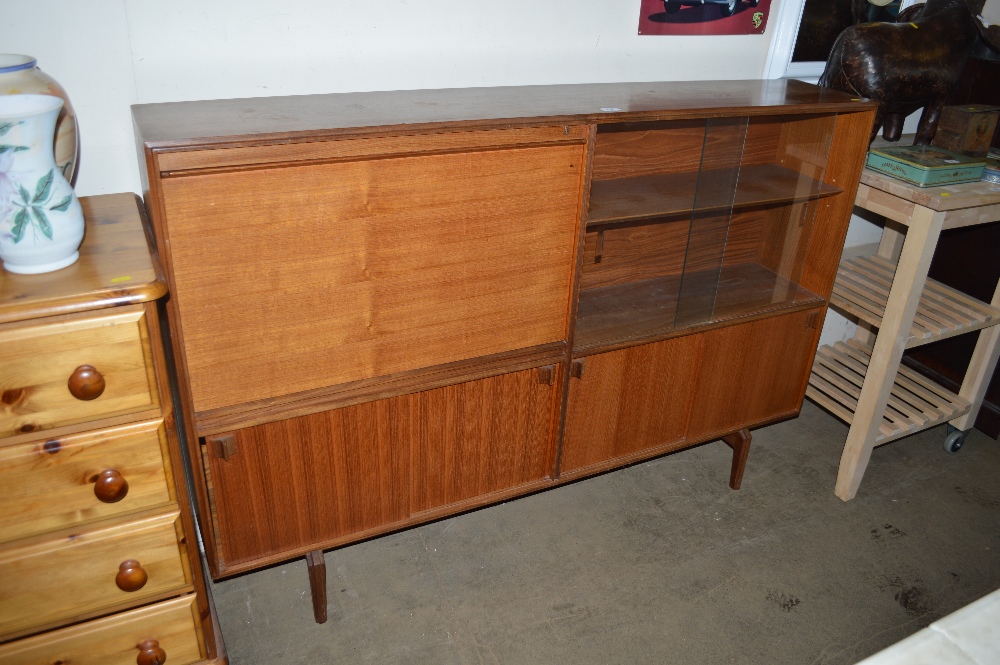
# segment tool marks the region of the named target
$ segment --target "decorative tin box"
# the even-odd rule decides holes
[[[965,156],[934,146],[893,146],[870,149],[867,160],[867,167],[922,187],[978,181],[982,178],[986,161]]]
[[[1000,107],[976,104],[943,107],[935,136],[932,141],[933,145],[976,158],[984,158],[992,143],[1000,114]]]

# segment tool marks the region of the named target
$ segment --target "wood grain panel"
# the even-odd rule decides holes
[[[176,298],[195,410],[199,411],[566,339],[583,170],[583,146],[563,146],[343,163],[163,180]]]
[[[778,148],[781,138],[782,124],[786,118],[794,118],[795,116],[762,116],[750,118],[748,123],[745,143],[742,156],[742,165],[774,164],[778,162]]]
[[[837,115],[802,116],[797,118],[788,118],[781,125],[781,133],[777,148],[778,158],[777,163],[802,175],[804,180],[811,179],[822,179],[826,169],[833,133],[837,120]]]
[[[109,314],[56,316],[45,323],[10,323],[0,328],[0,437],[37,431],[158,406],[158,393],[153,372],[149,338],[144,313],[140,305]],[[87,401],[77,399],[70,393],[67,383],[74,370],[81,365],[91,365],[103,375],[107,387],[98,398]]]
[[[705,332],[703,358],[694,390],[694,405],[687,434],[689,440],[696,440],[714,432],[727,433],[784,415],[792,416],[800,409],[819,330],[822,310],[812,309]]]
[[[691,220],[685,219],[672,222],[611,229],[603,231],[603,244],[600,263],[597,259],[598,232],[586,233],[580,289],[588,289],[639,281],[656,277],[679,274],[684,266],[684,253]]]
[[[564,341],[538,347],[534,347],[395,374],[352,382],[318,390],[196,414],[198,436],[223,432],[352,405],[475,380],[543,365],[561,362],[565,356],[567,345]]]
[[[788,79],[769,80],[645,82],[368,92],[146,104],[133,107],[132,112],[139,140],[155,150],[177,146],[218,145],[344,135],[385,127],[410,134],[414,129],[531,126],[546,122],[615,123],[630,120],[689,119],[728,115],[763,115],[793,112],[838,112],[846,107],[874,108],[874,102],[852,102],[851,95]]]
[[[337,160],[445,152],[558,143],[582,143],[587,139],[588,127],[584,125],[550,127],[529,127],[514,129],[499,129],[476,132],[457,131],[428,134],[292,143],[247,147],[160,153],[158,157],[158,168],[163,172],[208,168],[220,168],[289,162]]]
[[[685,310],[680,312],[678,294],[682,287],[680,275],[670,276],[582,291],[580,295],[579,314],[574,345],[574,356],[586,355],[693,332],[737,319],[773,315],[783,309],[803,309],[824,303],[822,299],[757,264],[743,263],[724,267],[719,271],[684,273],[684,286],[686,290]]]
[[[600,260],[597,262],[598,232],[586,233],[581,278],[581,289],[596,288],[679,274],[684,269],[690,224],[690,218],[671,222],[614,228],[605,230]],[[725,240],[724,266],[757,261],[761,250],[763,228],[774,212],[770,210],[754,210],[734,213],[729,223],[728,236]],[[689,269],[697,271],[710,267],[692,253]]]
[[[186,573],[178,543],[179,513],[175,510],[131,519],[122,519],[58,536],[21,541],[0,548],[0,577],[4,582],[0,587],[0,638],[80,615],[116,607],[174,590],[180,590],[191,581]],[[138,561],[149,576],[147,582],[138,591],[124,592],[114,582],[121,563],[130,559]]]
[[[224,565],[228,567],[405,520],[414,513],[547,477],[552,467],[555,398],[560,384],[541,384],[534,369],[444,388],[387,399],[240,430],[233,433],[234,453],[227,461],[210,450],[219,437],[208,437],[206,441],[217,527]]]
[[[730,225],[723,262],[724,267],[749,262],[756,262],[771,268],[760,261],[761,253],[764,249],[763,234],[769,220],[778,209],[771,209],[735,212],[730,220]]]
[[[0,661],[6,665],[30,665],[51,664],[80,665],[135,665],[139,652],[137,645],[147,640],[156,640],[166,654],[170,665],[186,665],[199,661],[205,656],[201,650],[198,627],[199,621],[195,595],[187,595],[181,597],[109,617],[0,646]]]
[[[412,442],[411,511],[416,513],[550,477],[554,465],[557,397],[561,397],[562,372],[560,364],[549,385],[541,382],[537,370],[523,371],[422,393],[418,396],[421,422],[420,436]]]
[[[797,283],[800,278],[818,203],[814,202],[798,203],[769,211],[762,229],[758,256],[761,264],[789,280]]]
[[[0,288],[0,323],[30,319],[98,308],[151,301],[166,294],[166,285],[158,263],[152,262],[135,194],[130,193],[82,197],[80,201],[86,225],[86,233],[79,251],[80,257],[76,263],[57,271],[33,275],[20,275],[4,271]]]
[[[592,178],[597,181],[660,174],[698,172],[701,162],[705,133],[705,119],[666,122],[626,123],[599,125],[595,141]]]
[[[866,154],[863,135],[870,133],[875,112],[870,111],[838,114],[831,148],[824,176],[824,182],[843,189],[842,193],[819,202],[815,216],[823,222],[814,224],[803,264],[800,280],[801,285],[824,298],[829,298],[842,251]]]
[[[409,440],[416,436],[417,420],[408,396],[363,404],[239,430],[233,433],[234,453],[227,461],[207,448],[221,557],[227,566],[403,519],[408,515],[408,488]],[[213,446],[218,436],[208,438],[207,446]]]
[[[560,474],[684,439],[692,403],[693,388],[702,356],[703,335],[690,335],[675,339],[587,357],[582,378],[571,379],[560,467]]]
[[[161,420],[59,438],[51,438],[30,443],[0,448],[0,543],[121,514],[150,508],[172,501],[174,494],[168,482],[165,427]],[[95,494],[95,483],[100,473],[110,469],[119,472],[128,485],[124,498],[112,503],[101,502]]]

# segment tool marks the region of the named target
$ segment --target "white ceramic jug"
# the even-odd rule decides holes
[[[84,221],[81,206],[72,188],[55,164],[53,149],[56,121],[63,103],[60,98],[47,95],[0,95],[0,256],[7,271],[18,273],[41,273],[60,269],[76,262],[84,233]]]

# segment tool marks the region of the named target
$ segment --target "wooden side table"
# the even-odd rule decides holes
[[[887,218],[877,255],[842,261],[830,303],[837,309],[859,319],[859,332],[855,339],[818,349],[806,395],[851,426],[842,457],[835,492],[845,502],[855,496],[874,447],[947,421],[951,424],[944,448],[957,451],[975,420],[1000,350],[1000,283],[989,305],[926,277],[941,230],[1000,221],[1000,186],[982,182],[922,189],[867,169],[863,171],[855,205]],[[958,395],[949,391],[900,364],[904,349],[979,330],[978,343]]]

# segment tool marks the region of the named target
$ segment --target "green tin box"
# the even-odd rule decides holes
[[[973,158],[934,146],[914,145],[916,146],[896,146],[873,148],[868,152],[867,167],[918,186],[923,187],[979,181],[983,175],[986,160]]]

